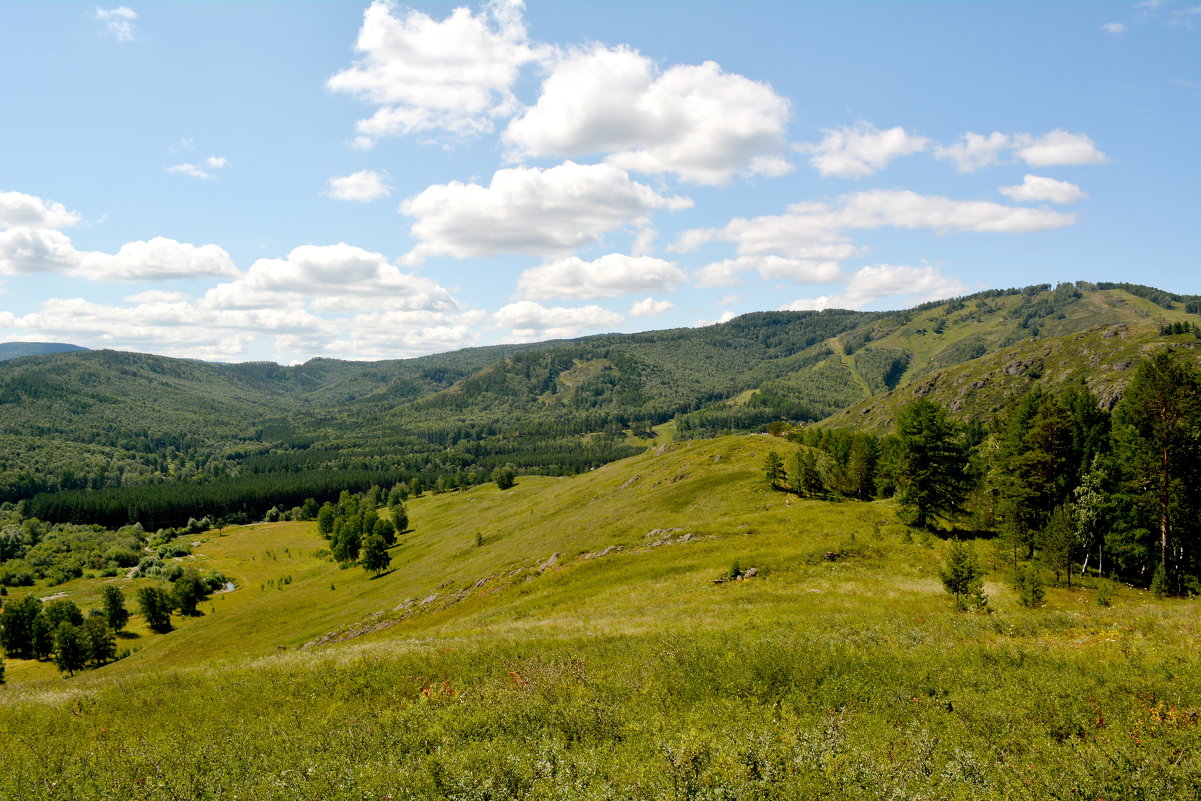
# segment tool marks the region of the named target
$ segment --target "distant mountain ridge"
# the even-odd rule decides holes
[[[9,342],[0,344],[0,362],[31,355],[40,355],[66,352],[87,351],[88,349],[80,346],[64,343],[24,342]]]
[[[220,364],[117,351],[58,352],[0,363],[0,502],[47,491],[128,487],[163,481],[207,483],[246,475],[368,470],[464,486],[500,465],[513,464],[522,472],[576,473],[637,452],[655,441],[651,429],[672,422],[678,439],[764,429],[770,421],[784,420],[886,430],[899,403],[927,392],[962,419],[987,418],[1012,394],[1068,381],[1085,381],[1103,401],[1111,403],[1144,353],[1165,344],[1200,345],[1201,298],[1138,285],[1078,283],[992,290],[894,312],[755,312],[718,325],[535,343],[481,347],[405,360],[354,362],[320,358],[293,367],[264,362]],[[1162,327],[1187,323],[1188,334],[1163,334]]]

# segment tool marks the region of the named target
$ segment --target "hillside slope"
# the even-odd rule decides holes
[[[513,463],[521,472],[573,473],[631,454],[648,440],[631,437],[673,420],[680,439],[762,429],[773,420],[817,421],[937,373],[948,386],[954,368],[1032,339],[1045,342],[1114,325],[1135,330],[1188,320],[1201,323],[1196,300],[1131,285],[1101,287],[1080,283],[986,292],[899,312],[764,312],[708,327],[475,349],[400,361],[358,363],[321,359],[290,367],[261,363],[223,365],[107,351],[32,356],[0,364],[0,499],[15,500],[43,491],[137,486],[162,479],[202,482],[245,474],[365,470],[475,484],[499,465]],[[1075,375],[1105,368],[1081,361]]]
[[[415,527],[392,552],[395,570],[376,579],[320,560],[312,523],[270,524],[213,533],[195,548],[195,560],[221,567],[239,582],[169,634],[151,635],[135,619],[132,657],[64,681],[10,661],[0,737],[30,746],[9,751],[0,796],[33,799],[112,797],[259,798],[603,798],[1190,797],[1201,778],[1194,740],[1201,701],[1201,659],[1191,634],[1201,622],[1195,603],[1150,600],[1146,593],[1120,587],[1111,607],[1096,606],[1091,591],[1050,589],[1045,609],[1019,608],[985,541],[973,547],[991,574],[986,586],[993,615],[954,613],[937,577],[948,544],[898,525],[890,502],[805,502],[765,488],[760,471],[765,453],[795,446],[766,436],[742,436],[664,447],[572,478],[525,478],[503,494],[493,486],[415,499],[409,506]],[[99,586],[84,579],[61,587],[84,604]],[[758,570],[755,578],[719,583],[733,564]]]
[[[895,416],[903,404],[924,396],[946,407],[960,421],[988,422],[1011,401],[1037,386],[1050,391],[1071,384],[1085,384],[1103,407],[1112,409],[1121,396],[1135,369],[1148,355],[1163,347],[1171,347],[1201,365],[1201,340],[1193,334],[1162,335],[1158,326],[1117,324],[1059,337],[1030,339],[964,363],[929,372],[903,386],[862,401],[822,421],[822,427],[847,427],[884,433],[892,429]]]

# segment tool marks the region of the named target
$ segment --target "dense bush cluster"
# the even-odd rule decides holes
[[[8,604],[0,615],[0,643],[8,657],[45,660],[53,659],[60,670],[71,674],[86,667],[98,667],[118,658],[115,634],[124,628],[129,618],[121,591],[112,585],[105,587],[103,607],[92,609],[86,617],[74,602],[60,598],[45,602],[32,594]]]

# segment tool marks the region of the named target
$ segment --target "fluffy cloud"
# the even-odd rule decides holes
[[[201,164],[183,163],[167,167],[166,172],[183,174],[202,180],[213,180],[215,176],[212,171],[224,168],[228,165],[228,160],[221,156],[209,156]]]
[[[1029,165],[1037,167],[1047,166],[1107,163],[1108,159],[1098,148],[1088,135],[1060,130],[1056,130],[1038,137],[1020,136],[1017,141],[1020,146],[1016,152]]]
[[[1063,204],[1072,203],[1088,197],[1078,186],[1068,182],[1031,174],[1026,174],[1022,184],[1013,186],[1000,187],[999,191],[1013,200],[1019,202],[1033,202],[1046,201]]]
[[[773,254],[745,256],[711,263],[697,271],[695,278],[697,284],[702,287],[727,286],[738,282],[742,273],[754,270],[765,280],[784,279],[800,283],[825,283],[840,278],[840,265],[837,260],[829,261],[785,257]]]
[[[713,185],[724,184],[737,172],[779,175],[793,169],[781,156],[790,105],[767,85],[736,74],[725,73],[714,61],[696,65],[676,65],[660,73],[650,59],[629,48],[598,45],[569,53],[554,64],[536,104],[512,121],[503,135],[518,155],[541,157],[575,157],[605,153],[609,162],[625,169],[647,173],[673,173],[690,182]]]
[[[631,307],[628,313],[630,317],[640,318],[643,317],[655,317],[663,314],[675,307],[675,304],[665,300],[658,300],[649,296],[641,300],[635,302]]]
[[[31,228],[15,228],[0,234],[0,273],[22,273],[55,272],[73,274],[93,280],[112,280],[125,281],[194,278],[204,276],[233,276],[239,274],[228,253],[216,245],[198,246],[161,237],[124,244],[115,254],[92,251],[78,251],[67,236],[60,231]]]
[[[1112,34],[1121,34],[1125,32],[1127,28],[1126,24],[1114,22],[1102,24],[1101,29],[1106,32]]]
[[[356,312],[366,307],[395,311],[431,311],[446,312],[456,309],[457,305],[448,291],[430,279],[402,272],[382,255],[343,243],[325,246],[301,246],[292,250],[285,259],[258,259],[239,280],[219,285],[206,293],[202,302],[208,307],[222,309],[243,309],[260,307],[299,308],[312,298],[309,308],[317,312]]]
[[[316,350],[333,357],[353,359],[374,359],[401,358],[468,347],[479,344],[482,338],[475,327],[486,321],[486,315],[478,311],[455,315],[426,311],[392,310],[359,314],[338,324],[339,335],[307,343],[299,339],[277,337],[277,348],[285,351],[294,349],[310,353]]]
[[[592,261],[586,261],[574,256],[568,257],[524,271],[518,279],[517,296],[529,299],[541,299],[573,297],[586,299],[615,297],[636,292],[653,291],[670,291],[686,280],[686,275],[672,262],[647,256],[628,256],[621,254],[609,254]]]
[[[509,304],[496,311],[491,317],[500,326],[510,329],[509,336],[512,341],[532,341],[572,337],[586,333],[612,329],[624,321],[623,316],[596,305],[580,307],[546,307],[528,300]]]
[[[324,194],[334,199],[339,200],[367,203],[390,194],[392,188],[386,184],[382,175],[374,170],[360,170],[346,176],[329,178],[328,187]]]
[[[61,228],[74,226],[80,222],[80,215],[67,209],[63,204],[18,192],[0,192],[0,229],[21,227],[28,228]]]
[[[865,177],[883,168],[896,157],[922,152],[927,149],[929,142],[927,138],[912,136],[900,126],[883,131],[863,121],[855,125],[833,130],[825,129],[826,137],[819,143],[803,146],[803,150],[813,153],[810,162],[822,175],[854,178]]]
[[[353,66],[332,76],[326,84],[330,90],[347,93],[380,107],[372,117],[358,122],[358,146],[370,147],[379,137],[438,129],[466,135],[493,130],[492,118],[511,114],[517,106],[511,90],[523,66],[542,57],[543,50],[528,43],[522,13],[524,5],[520,0],[491,0],[478,15],[465,7],[456,8],[447,19],[438,22],[419,10],[401,10],[391,2],[376,0],[366,10],[355,48],[361,57]]]
[[[402,213],[416,219],[410,230],[419,243],[406,257],[406,263],[418,264],[431,255],[447,255],[457,258],[484,257],[502,253],[525,253],[539,255],[557,255],[596,241],[601,235],[627,224],[644,225],[653,211],[663,208],[676,209],[690,207],[691,201],[681,197],[664,197],[648,186],[632,181],[624,171],[608,164],[582,165],[569,161],[549,169],[521,167],[497,170],[488,186],[456,182],[432,186],[401,204]]]
[[[710,263],[696,272],[695,281],[702,287],[723,286],[739,282],[741,275],[754,269],[766,280],[785,279],[801,283],[820,283],[839,279],[841,261],[865,252],[851,241],[846,231],[886,227],[930,229],[941,233],[960,232],[1020,233],[1057,228],[1075,223],[1075,215],[1051,210],[1009,206],[987,201],[955,200],[940,196],[923,195],[907,190],[872,190],[844,195],[832,203],[807,202],[790,205],[786,214],[734,219],[722,228],[686,230],[668,250],[685,253],[711,241],[734,242],[738,257]]]
[[[954,161],[958,171],[968,173],[1000,162],[1002,156],[1012,149],[1013,145],[1010,137],[1004,133],[994,132],[986,136],[972,132],[964,133],[960,141],[951,145],[935,147],[935,157]]]
[[[82,255],[73,246],[69,238],[59,230],[19,227],[0,232],[0,274],[23,274],[45,272],[69,272],[79,265]]]
[[[135,23],[138,18],[138,14],[130,8],[125,6],[121,6],[110,9],[95,8],[95,18],[99,21],[104,23],[105,31],[119,42],[133,42],[136,37],[136,28]]]
[[[942,232],[962,231],[1016,233],[1053,229],[1073,224],[1075,215],[1047,210],[1008,206],[987,201],[967,201],[920,194],[906,190],[873,190],[847,196],[842,207],[833,214],[835,219],[841,227],[870,229],[885,226],[908,228],[927,228]],[[817,217],[825,215],[819,211]]]
[[[918,267],[882,265],[863,267],[852,275],[840,293],[814,298],[799,299],[783,306],[783,310],[818,310],[828,308],[862,309],[873,302],[885,298],[904,298],[904,305],[913,305],[932,300],[965,294],[968,288],[957,279],[942,275],[938,269],[929,265]]]
[[[213,244],[198,246],[162,237],[155,237],[148,241],[137,241],[124,244],[116,254],[93,252],[84,253],[75,272],[93,280],[107,280],[130,281],[191,278],[206,276],[235,276],[239,274],[227,251]]]
[[[964,134],[960,142],[935,148],[935,157],[953,160],[960,172],[969,172],[1001,162],[1003,156],[1013,154],[1035,167],[1105,163],[1109,159],[1097,148],[1090,136],[1058,129],[1037,137],[1024,133],[1009,135],[995,131],[986,137],[972,132]]]
[[[790,205],[786,214],[751,218],[736,218],[721,229],[695,229],[684,233],[670,249],[677,252],[691,250],[706,242],[718,240],[736,242],[739,255],[761,255],[776,252],[796,258],[834,260],[847,258],[859,252],[845,237],[846,229],[872,229],[887,226],[906,228],[927,228],[942,232],[967,231],[1017,233],[1057,228],[1075,223],[1074,215],[1050,210],[1008,206],[988,201],[956,200],[940,196],[924,195],[908,190],[870,190],[844,195],[834,204],[811,202]]]

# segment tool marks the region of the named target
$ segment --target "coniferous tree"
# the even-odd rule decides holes
[[[778,489],[786,476],[782,459],[776,451],[771,451],[766,455],[763,467],[765,480],[770,489]]]
[[[1201,375],[1196,367],[1180,363],[1168,350],[1162,350],[1141,365],[1114,411],[1114,434],[1116,454],[1134,503],[1143,513],[1157,540],[1155,561],[1167,576],[1186,570],[1194,573],[1200,563],[1197,511],[1201,503],[1201,473],[1198,468],[1201,452]]]
[[[956,541],[951,543],[945,562],[940,572],[940,578],[946,591],[952,595],[956,608],[962,611],[972,608],[983,609],[987,606],[987,598],[983,589],[983,575],[969,547],[962,542]]]
[[[1069,503],[1055,508],[1039,537],[1044,560],[1053,571],[1057,582],[1061,574],[1065,575],[1068,589],[1071,589],[1071,577],[1072,567],[1079,550],[1077,535],[1078,527],[1074,510]]]
[[[1045,598],[1045,586],[1042,580],[1041,574],[1036,564],[1028,563],[1016,569],[1013,575],[1013,584],[1018,596],[1019,604],[1025,607],[1034,608],[1041,606]]]
[[[897,496],[901,506],[914,526],[928,528],[936,517],[946,517],[958,511],[966,492],[966,454],[957,440],[955,426],[948,420],[942,407],[925,398],[919,398],[901,409],[897,417],[898,449],[896,471]]]

